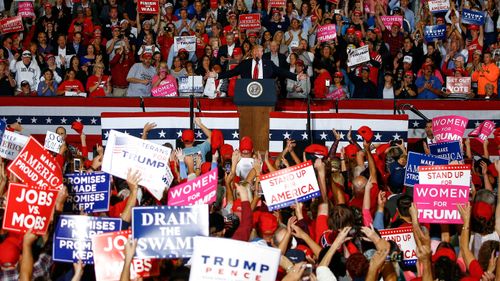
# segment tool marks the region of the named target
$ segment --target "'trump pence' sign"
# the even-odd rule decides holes
[[[136,256],[142,258],[182,258],[191,256],[193,249],[193,238],[196,236],[208,236],[209,232],[208,220],[209,216],[208,205],[195,205],[183,207],[157,206],[145,207],[136,207],[132,209],[132,225],[133,237],[139,240],[136,251]]]
[[[211,170],[211,171],[183,184],[170,188],[168,192],[169,193],[168,204],[170,206],[185,206],[197,204],[209,204],[215,201],[218,182],[218,170],[216,169]]]
[[[97,235],[107,232],[111,232],[120,230],[122,221],[116,218],[96,217],[72,215],[61,215],[59,218],[54,235],[53,244],[53,261],[72,262],[70,263],[77,262],[80,258],[84,264],[90,264],[94,263],[93,259],[92,244],[91,238]]]
[[[194,251],[191,260],[192,264],[190,274],[190,281],[219,280],[231,281],[248,280],[275,281],[278,269],[280,256],[279,249],[259,245],[254,243],[238,241],[224,238],[202,237],[194,237]]]
[[[103,159],[102,166],[102,171],[123,179],[127,178],[128,170],[138,170],[141,174],[141,180],[139,184],[146,187],[148,190],[156,199],[161,200],[164,190],[170,185],[173,178],[170,171],[168,164],[171,149],[167,147],[161,146],[111,129],[108,139],[107,145]]]
[[[262,188],[269,210],[271,211],[289,206],[295,203],[296,201],[301,202],[309,200],[320,195],[319,185],[318,184],[311,161],[309,161],[284,169],[263,175],[260,176]]]
[[[45,234],[48,228],[55,204],[57,195],[57,191],[39,190],[29,188],[27,185],[21,184],[10,183],[8,193],[7,204],[3,221],[3,229],[7,230],[11,230],[19,232],[27,232],[30,228],[34,234],[41,235]]]
[[[438,143],[443,142],[449,141],[462,140],[468,121],[468,119],[461,116],[452,115],[448,116],[442,116],[433,118],[432,121],[434,138]]]

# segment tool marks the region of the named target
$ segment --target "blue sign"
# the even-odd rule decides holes
[[[485,22],[485,16],[484,12],[480,11],[476,11],[467,9],[463,9],[462,14],[462,23],[466,24],[483,25]]]
[[[459,141],[454,141],[450,142],[446,142],[433,144],[429,144],[429,148],[432,155],[438,156],[442,158],[448,159],[450,161],[463,161],[463,156],[460,145]]]
[[[193,250],[193,238],[197,236],[209,236],[209,214],[208,205],[194,205],[185,207],[165,206],[136,207],[132,209],[132,234],[134,239],[138,239],[138,244],[136,250],[136,256],[140,258],[182,258],[191,257]]]
[[[108,211],[109,207],[110,191],[110,175],[103,172],[96,172],[94,173],[80,173],[66,174],[64,179],[65,183],[68,187],[68,191],[69,195],[66,202],[66,205],[69,210],[78,212],[82,211],[87,213]]]
[[[425,26],[424,33],[424,37],[427,42],[433,42],[436,40],[442,40],[446,39],[446,25],[434,25],[430,26]]]
[[[421,154],[422,153],[409,152],[405,169],[405,175],[404,184],[408,186],[412,186],[419,183],[418,167],[421,166],[444,165],[446,165],[450,162],[446,159],[442,158],[431,155]]]
[[[0,143],[1,143],[3,136],[3,134],[7,126],[6,122],[5,122],[2,120],[0,120]]]
[[[53,260],[57,261],[75,263],[80,259],[84,264],[93,264],[92,237],[99,234],[121,230],[122,220],[117,218],[96,217],[73,215],[61,215],[57,223],[53,241]]]

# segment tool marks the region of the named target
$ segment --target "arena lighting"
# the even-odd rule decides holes
[[[397,110],[398,114],[405,114],[405,110],[409,110],[427,122],[430,121],[425,115],[411,104],[401,104],[398,108]]]

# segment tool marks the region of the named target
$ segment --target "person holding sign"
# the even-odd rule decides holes
[[[169,95],[167,96],[176,96],[177,94],[177,90],[178,88],[176,78],[171,75],[170,74],[166,62],[160,62],[159,66],[158,67],[158,74],[154,75],[152,79],[152,87],[151,92],[154,93],[167,84],[171,84],[173,87],[173,91],[169,91]]]

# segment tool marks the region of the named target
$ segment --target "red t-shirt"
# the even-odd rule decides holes
[[[93,75],[88,78],[86,87],[89,94],[89,97],[102,97],[106,96],[106,94],[104,88],[109,86],[108,83],[108,76],[104,75],[102,76],[101,80],[100,85],[97,89],[92,92],[90,91],[90,87],[93,87],[97,82],[98,84],[99,79],[97,76]]]
[[[75,80],[71,81],[68,80],[64,81],[59,85],[59,86],[57,90],[60,91],[70,91],[85,92],[85,90],[82,84],[79,80]]]

